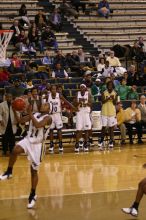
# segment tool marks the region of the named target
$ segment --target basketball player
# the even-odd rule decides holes
[[[90,120],[91,104],[92,104],[91,97],[89,93],[85,84],[81,84],[80,87],[80,91],[78,91],[77,96],[75,101],[75,105],[77,108],[78,109],[76,115],[76,139],[75,152],[79,152],[79,140],[80,140],[82,136],[82,133],[84,130],[85,134],[84,151],[88,151],[89,149],[89,132],[91,129],[91,118]]]
[[[122,210],[124,213],[129,214],[135,217],[139,216],[138,215],[138,211],[139,205],[144,195],[145,193],[146,195],[146,178],[145,178],[139,183],[137,192],[135,201],[134,202],[130,208],[122,208]],[[144,163],[143,168],[146,168],[146,164],[145,165]]]
[[[106,127],[108,127],[109,131],[110,140],[109,143],[109,147],[112,148],[113,148],[114,136],[114,127],[117,123],[116,116],[116,110],[115,106],[117,101],[117,95],[114,89],[114,86],[112,81],[109,81],[107,84],[107,90],[105,90],[102,94],[102,107],[101,111],[102,125],[102,129],[101,138],[98,144],[100,150],[103,150],[104,144],[104,139],[106,131]]]
[[[35,205],[36,199],[37,197],[35,193],[38,182],[38,169],[41,162],[44,150],[43,142],[45,139],[46,135],[44,134],[45,128],[45,126],[50,126],[50,125],[52,121],[51,117],[47,114],[49,110],[49,104],[47,103],[42,105],[39,112],[32,114],[32,107],[33,106],[29,105],[28,110],[28,115],[24,117],[20,118],[19,119],[17,114],[14,109],[15,116],[16,114],[17,119],[20,123],[24,123],[28,121],[30,122],[29,127],[28,133],[26,137],[17,143],[10,157],[8,167],[6,171],[0,176],[0,179],[3,180],[11,178],[12,176],[13,167],[17,159],[17,156],[22,153],[26,153],[28,156],[28,158],[31,163],[31,191],[29,196],[27,208],[31,208]]]
[[[61,101],[62,101],[67,104],[72,108],[74,108],[74,106],[70,103],[59,93],[57,93],[57,89],[56,85],[52,85],[50,91],[49,95],[48,96],[48,102],[50,105],[50,111],[52,119],[52,123],[50,129],[50,146],[49,150],[51,154],[52,153],[54,152],[53,133],[53,131],[56,127],[57,130],[59,142],[59,152],[63,152],[62,139],[62,129],[63,125],[62,118]]]

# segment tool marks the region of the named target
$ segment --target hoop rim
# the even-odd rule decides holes
[[[13,30],[0,30],[0,34],[3,33],[14,32]]]

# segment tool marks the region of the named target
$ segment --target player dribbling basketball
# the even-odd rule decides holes
[[[31,104],[28,108],[28,115],[24,117],[20,118],[18,118],[18,116],[15,110],[14,109],[14,113],[19,123],[24,123],[29,121],[30,122],[29,127],[29,129],[26,137],[17,143],[11,155],[10,156],[8,167],[6,171],[0,176],[0,179],[3,180],[11,178],[12,176],[13,167],[17,159],[17,156],[22,153],[26,153],[31,164],[31,191],[29,196],[27,208],[33,208],[35,204],[36,200],[37,197],[35,193],[38,182],[38,169],[41,162],[44,151],[44,145],[43,143],[45,139],[46,135],[44,134],[45,132],[45,126],[50,126],[51,122],[52,124],[52,120],[51,118],[48,114],[49,110],[49,105],[50,104],[46,103],[41,106],[40,110],[41,111],[34,114],[32,114],[32,108]]]

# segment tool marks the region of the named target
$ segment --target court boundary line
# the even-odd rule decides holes
[[[102,190],[97,192],[85,192],[85,191],[81,193],[74,193],[70,194],[72,193],[68,194],[70,193],[66,194],[68,193],[61,195],[52,195],[38,196],[38,200],[40,198],[59,197],[71,196],[86,195],[105,193],[120,192],[132,191],[136,191],[137,189],[138,188],[131,187],[131,190],[130,188],[128,189],[110,190],[111,191],[105,190],[106,191]],[[15,200],[24,199],[28,199],[28,196],[30,195],[21,195],[20,197],[16,197],[12,198],[13,197],[9,198],[11,197],[6,198],[4,197],[5,198],[0,198],[0,201],[9,200]]]

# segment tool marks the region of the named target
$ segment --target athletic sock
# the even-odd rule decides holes
[[[136,208],[134,209],[138,210],[139,204],[138,202],[134,202],[132,206],[132,208]]]
[[[31,189],[30,196],[30,197],[34,197],[35,195],[35,189]]]

